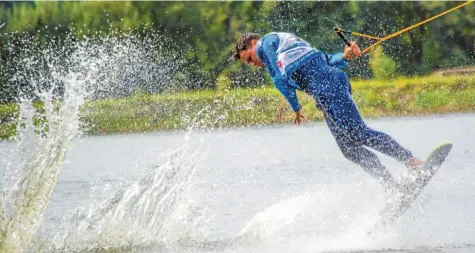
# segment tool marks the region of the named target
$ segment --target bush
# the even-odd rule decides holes
[[[377,79],[391,79],[395,77],[396,76],[397,66],[394,60],[390,57],[384,54],[382,47],[379,46],[371,52],[371,55],[369,63],[373,74],[373,77]]]

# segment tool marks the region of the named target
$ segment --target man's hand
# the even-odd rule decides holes
[[[361,56],[361,52],[358,46],[355,42],[351,42],[351,46],[348,46],[346,45],[344,50],[343,57],[346,60],[352,60],[360,56]]]
[[[300,110],[296,112],[295,113],[294,124],[300,125],[300,124],[305,117],[301,114]]]

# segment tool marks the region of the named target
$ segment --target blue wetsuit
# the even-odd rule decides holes
[[[393,178],[374,153],[363,146],[367,146],[392,157],[402,163],[406,163],[412,156],[411,152],[404,148],[388,135],[370,128],[365,124],[351,96],[351,89],[348,77],[340,68],[346,67],[347,63],[343,58],[343,53],[331,54],[326,54],[318,50],[303,57],[293,69],[282,74],[278,67],[276,50],[279,44],[279,36],[275,34],[269,34],[259,40],[256,49],[256,53],[265,66],[278,90],[284,95],[294,112],[301,108],[296,95],[297,89],[305,92],[314,98],[319,109],[323,111],[325,120],[338,145],[344,156],[362,167],[373,176],[390,185],[396,184]]]

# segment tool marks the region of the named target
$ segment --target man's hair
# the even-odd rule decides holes
[[[239,60],[240,58],[240,52],[246,50],[250,45],[251,41],[255,39],[259,41],[260,37],[258,34],[254,33],[246,33],[242,35],[241,36],[237,41],[235,47],[232,52],[233,56],[233,57],[235,60]]]

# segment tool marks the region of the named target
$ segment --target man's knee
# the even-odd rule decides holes
[[[358,164],[362,164],[361,163],[363,159],[363,155],[360,151],[359,153],[359,148],[355,147],[350,147],[343,145],[345,144],[341,144],[339,145],[340,149],[341,153],[342,151],[343,156],[349,160]]]
[[[365,125],[363,124],[352,123],[348,123],[343,125],[345,126],[341,127],[343,128],[348,138],[359,145],[363,145],[368,141],[371,139],[371,132],[369,128]]]
[[[358,146],[348,147],[343,145],[339,145],[341,151],[344,157],[353,162],[364,168],[366,170],[377,170],[382,167],[382,165],[376,155],[367,150],[366,150],[362,147]]]
[[[342,142],[338,142],[341,151],[346,158],[351,161],[363,168],[369,174],[376,178],[382,183],[393,185],[397,185],[396,181],[392,177],[388,170],[382,164],[379,159],[375,154],[361,146],[355,145],[349,145],[345,146]]]

